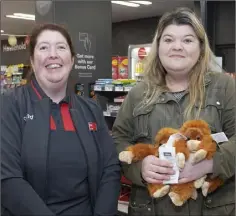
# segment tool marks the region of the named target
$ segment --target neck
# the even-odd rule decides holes
[[[42,88],[46,95],[55,103],[59,103],[66,95],[66,85],[63,85],[63,86],[52,88],[53,87],[49,88],[42,87],[44,88]]]
[[[186,90],[188,87],[188,77],[186,76],[174,76],[167,74],[165,80],[166,78],[166,82],[167,86],[171,92],[176,92]]]

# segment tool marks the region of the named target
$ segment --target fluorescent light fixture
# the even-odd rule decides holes
[[[111,1],[112,3],[126,6],[131,7],[139,7],[140,5],[136,3],[129,2],[123,1]]]
[[[128,1],[131,2],[144,5],[151,5],[153,3],[149,1]]]
[[[23,35],[19,34],[11,34],[3,33],[5,34],[1,34],[1,36],[11,36],[22,37],[29,36],[27,35],[21,34]]]
[[[1,30],[1,33],[5,32],[3,31],[5,30]]]
[[[6,15],[6,17],[11,18],[20,19],[31,20],[35,20],[35,15],[29,14],[17,13],[13,13],[13,15]]]
[[[35,15],[31,14],[17,13],[13,13],[13,15],[23,17],[35,18]]]

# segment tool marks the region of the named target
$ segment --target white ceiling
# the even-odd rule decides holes
[[[169,1],[171,0],[165,1],[167,0],[158,1],[154,0],[152,5],[146,6],[141,6],[137,8],[133,8],[119,5],[115,4],[112,4],[112,22],[118,22],[151,17],[158,16],[162,15],[165,11],[168,11],[176,7],[181,6],[186,6],[191,8],[195,7],[193,1],[189,0],[181,1],[175,0]],[[25,1],[21,0],[3,0],[1,2],[1,27],[4,31],[4,33],[15,34],[29,34],[31,30],[34,25],[34,21],[6,18],[5,15],[14,13],[19,12],[17,13],[35,14],[35,0],[29,0]]]

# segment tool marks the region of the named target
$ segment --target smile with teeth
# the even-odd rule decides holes
[[[45,67],[51,69],[57,68],[61,68],[63,66],[59,64],[50,64]]]

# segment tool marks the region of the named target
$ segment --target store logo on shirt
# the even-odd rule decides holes
[[[88,122],[89,130],[92,131],[97,131],[97,124],[94,122]]]
[[[29,120],[33,120],[34,116],[29,114],[28,114],[23,118],[25,121]]]

